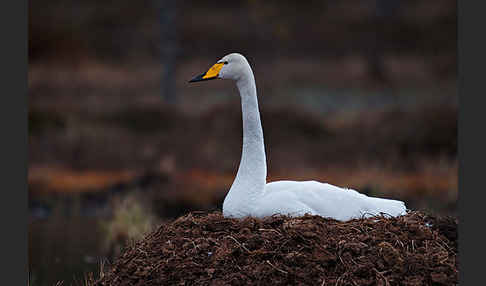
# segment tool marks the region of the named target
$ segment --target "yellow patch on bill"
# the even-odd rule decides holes
[[[217,63],[213,65],[202,78],[205,79],[207,79],[215,77],[219,74],[219,72],[224,64],[222,63]]]

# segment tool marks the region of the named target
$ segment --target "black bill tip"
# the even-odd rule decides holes
[[[202,77],[206,75],[206,73],[202,73],[204,74],[201,74],[197,76],[196,76],[189,81],[189,83],[195,82],[204,81],[215,79],[218,77],[206,78],[204,78]]]

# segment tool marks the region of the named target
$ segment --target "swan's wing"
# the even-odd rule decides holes
[[[301,215],[306,213],[330,217],[339,220],[347,220],[364,216],[378,215],[382,212],[395,216],[405,213],[405,207],[403,202],[369,197],[354,190],[342,188],[325,183],[313,181],[277,181],[266,184],[264,197],[260,201],[257,207],[258,212],[267,214],[273,211],[279,211],[279,213]]]

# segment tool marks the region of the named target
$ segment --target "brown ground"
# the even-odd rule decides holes
[[[292,218],[278,216],[261,219],[249,218],[242,220],[224,218],[219,212],[210,213],[194,212],[161,226],[142,240],[128,246],[120,257],[104,272],[102,278],[94,285],[454,285],[458,283],[457,240],[457,228],[458,220],[451,217],[437,217],[414,211],[400,218],[383,217],[342,222],[315,216]]]

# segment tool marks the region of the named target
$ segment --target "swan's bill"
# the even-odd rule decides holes
[[[225,63],[216,63],[205,73],[199,75],[190,80],[189,82],[195,82],[208,80],[215,79],[217,78],[220,71],[224,64]]]

